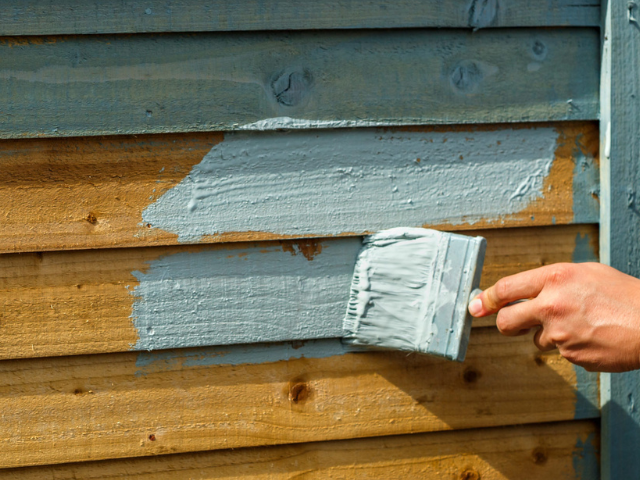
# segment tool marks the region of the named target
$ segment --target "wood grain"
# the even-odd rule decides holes
[[[275,30],[354,28],[391,28],[440,27],[475,28],[491,27],[586,26],[600,27],[600,0],[555,0],[544,2],[528,2],[524,0],[512,0],[500,3],[499,8],[492,7],[490,2],[458,0],[400,0],[391,4],[379,0],[325,1],[320,3],[309,0],[262,1],[250,0],[239,2],[212,1],[205,3],[195,0],[107,0],[91,3],[81,0],[31,0],[9,2],[0,13],[0,35],[101,34],[116,33]]]
[[[480,123],[564,120],[590,120],[598,118],[599,46],[597,29],[484,30],[480,32],[409,29],[405,30],[321,31],[317,32],[135,35],[129,36],[1,37],[0,41],[0,138],[156,133],[248,129],[312,128],[439,123]]]
[[[217,333],[213,319],[225,325],[248,324],[264,316],[262,311],[268,306],[274,313],[267,323],[292,322],[292,331],[299,331],[302,339],[312,331],[323,332],[331,327],[338,337],[348,294],[354,264],[343,259],[345,250],[351,254],[353,263],[358,246],[356,239],[331,239],[320,241],[291,241],[192,247],[141,248],[31,254],[9,254],[0,256],[0,303],[4,306],[0,316],[0,358],[4,359],[115,352],[139,349],[195,346],[210,343]],[[503,276],[552,263],[597,260],[597,225],[573,225],[541,228],[482,230],[468,233],[487,237],[488,245],[481,287],[486,288]],[[244,273],[243,277],[257,276],[258,267],[265,261],[270,265],[277,259],[268,276],[272,291],[261,300],[229,313],[228,317],[204,310],[195,318],[184,305],[204,304],[216,309],[243,302],[245,296],[231,296],[232,286],[239,285],[229,273],[227,289],[217,296],[212,293],[223,277],[218,268],[209,268],[213,259]],[[166,296],[146,296],[147,303],[141,306],[140,280],[146,277],[155,291],[168,291]],[[299,284],[278,280],[278,273],[284,276],[293,269],[303,278]],[[244,341],[256,340],[255,328],[234,329]],[[168,287],[181,283],[192,286],[185,295]],[[475,320],[475,326],[494,325],[495,317]],[[134,317],[134,307],[140,312],[150,312],[146,323]],[[304,290],[312,278],[316,278],[314,292]],[[288,290],[278,296],[272,292],[289,284]],[[222,298],[227,298],[222,305],[215,303]]]
[[[1,475],[7,480],[105,480],[125,477],[130,479],[151,478],[162,480],[264,479],[277,480],[296,478],[314,479],[359,478],[389,479],[400,478],[440,479],[444,478],[496,480],[516,479],[525,480],[541,480],[551,478],[559,480],[597,480],[599,436],[597,424],[587,421],[548,424],[423,434],[269,447],[228,450],[190,454],[177,454],[146,458],[69,464],[53,466],[4,470]]]
[[[358,353],[320,358],[301,358],[272,363],[229,365],[216,365],[225,358],[215,349],[182,350],[137,354],[133,353],[0,361],[0,416],[3,432],[11,432],[0,438],[0,467],[15,467],[243,447],[474,428],[592,418],[599,415],[597,374],[589,374],[564,361],[557,352],[539,353],[529,336],[510,338],[501,335],[493,328],[474,330],[466,362],[461,364],[432,357],[393,352]]]
[[[598,129],[595,123],[574,122],[531,125],[416,127],[391,130],[373,129],[285,133],[152,135],[132,137],[0,140],[4,166],[0,172],[0,252],[15,252],[162,245],[181,243],[243,241],[359,234],[397,226],[425,226],[455,230],[486,227],[592,223],[599,221],[598,186]],[[202,197],[193,212],[188,209],[192,190]],[[339,142],[350,150],[337,156],[331,148]],[[289,182],[287,189],[281,185],[285,175]]]

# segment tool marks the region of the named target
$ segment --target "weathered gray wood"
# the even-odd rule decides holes
[[[140,35],[124,37],[90,36],[5,39],[0,45],[0,137],[63,136],[245,129],[264,129],[448,123],[539,121],[598,118],[599,46],[597,31],[589,29],[541,30],[432,31],[426,30],[256,34]]]
[[[378,0],[317,0],[254,0],[234,1],[214,0],[206,2],[199,0],[103,0],[90,2],[86,0],[14,0],[5,3],[0,11],[0,35],[98,34],[113,33],[271,30],[354,28],[454,27],[461,28],[548,26],[598,26],[600,21],[600,0],[551,0],[547,1],[511,0],[499,2],[494,0],[400,0],[393,2]]]
[[[636,2],[610,0],[605,7],[605,26],[602,67],[601,170],[602,193],[601,228],[601,260],[629,274],[640,278],[640,200],[638,193],[640,182],[640,8]],[[605,374],[601,376],[602,419],[602,479],[609,480],[640,477],[640,458],[638,454],[640,443],[640,372],[630,372],[622,374]]]

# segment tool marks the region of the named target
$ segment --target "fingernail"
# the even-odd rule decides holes
[[[476,298],[470,302],[469,307],[469,311],[471,315],[476,316],[480,314],[483,308],[482,302],[480,298]]]

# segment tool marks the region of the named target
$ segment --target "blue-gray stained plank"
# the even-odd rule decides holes
[[[506,122],[597,119],[598,114],[599,40],[596,29],[507,30],[464,31],[466,30],[338,31],[284,33],[182,34],[118,36],[6,37],[0,40],[0,137],[74,136],[246,129],[250,130],[451,123]]]
[[[610,0],[605,7],[605,25],[602,66],[601,171],[601,260],[626,273],[640,278],[640,199],[638,195],[640,183],[640,8],[636,2]],[[636,371],[620,374],[602,374],[601,379],[602,423],[602,479],[609,480],[640,478],[640,373]]]
[[[199,0],[103,0],[91,2],[84,0],[14,0],[5,3],[0,11],[0,35],[102,34],[121,33],[320,29],[447,27],[459,28],[561,26],[600,26],[600,0],[556,0],[540,1],[520,0],[399,0],[392,2],[380,0],[326,0],[319,2],[312,0],[253,0],[235,1],[213,0],[206,2]]]

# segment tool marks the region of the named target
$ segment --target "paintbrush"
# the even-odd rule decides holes
[[[346,316],[343,322],[344,342],[354,346],[407,351],[432,354],[459,361],[464,361],[471,330],[471,317],[468,311],[468,303],[477,294],[487,241],[481,237],[472,237],[419,228],[394,228],[366,237],[357,258]]]

